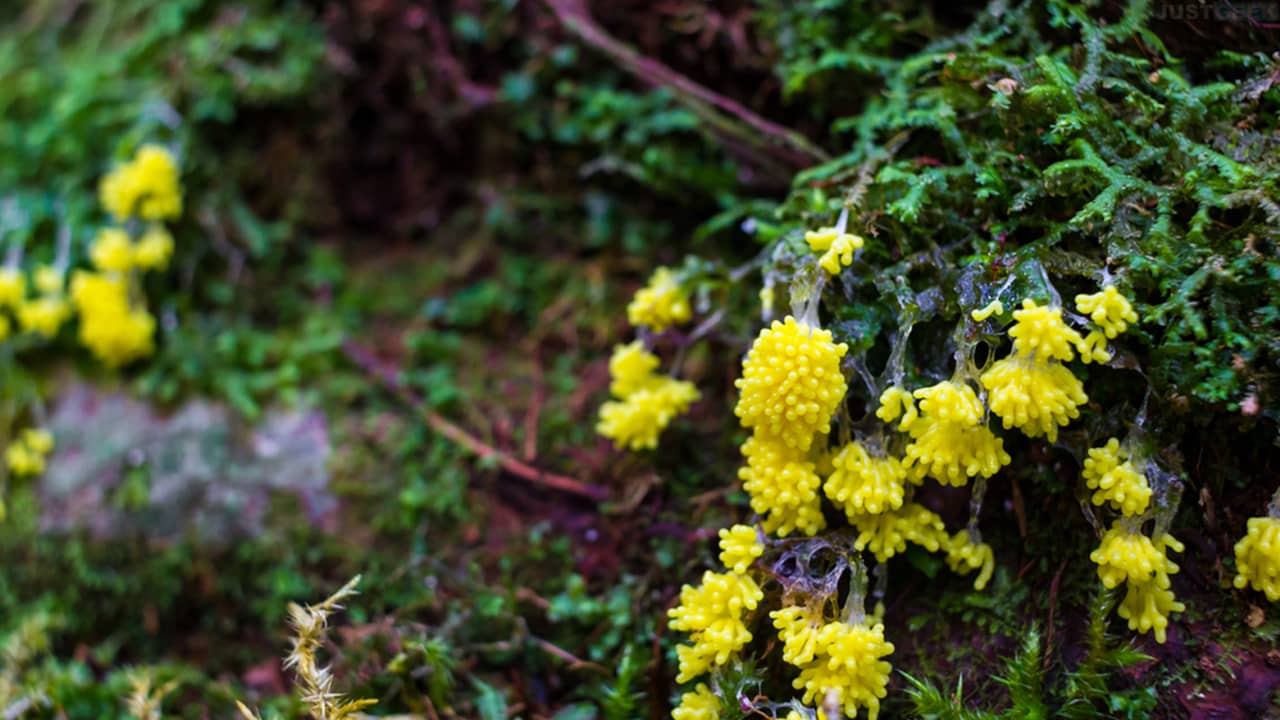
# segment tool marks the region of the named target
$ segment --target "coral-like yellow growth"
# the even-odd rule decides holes
[[[680,285],[673,271],[665,267],[658,267],[652,275],[647,286],[637,292],[627,309],[629,322],[634,326],[645,326],[656,332],[661,332],[671,326],[688,321],[692,315],[688,296]]]
[[[1158,643],[1163,644],[1167,638],[1167,630],[1170,613],[1185,611],[1185,605],[1175,600],[1166,575],[1160,575],[1158,580],[1145,583],[1128,585],[1126,594],[1117,609],[1118,615],[1127,620],[1130,629],[1143,633],[1154,631],[1154,637]]]
[[[799,606],[787,606],[771,612],[770,615],[783,643],[782,659],[786,662],[799,667],[813,661],[816,654],[822,650],[822,633],[825,626],[825,621],[821,614]]]
[[[1039,306],[1031,298],[1023,300],[1022,308],[1014,311],[1015,324],[1008,332],[1014,343],[1015,351],[1025,357],[1046,361],[1050,359],[1069,361],[1074,358],[1074,350],[1083,341],[1079,333],[1065,324],[1062,318],[1062,309],[1048,306]]]
[[[625,398],[634,392],[648,386],[656,376],[659,360],[657,356],[645,350],[642,342],[638,340],[628,344],[616,345],[609,361],[609,369],[611,378],[610,391],[615,397]]]
[[[1126,596],[1118,608],[1118,614],[1129,622],[1130,628],[1141,632],[1154,631],[1155,638],[1161,645],[1165,642],[1169,613],[1185,610],[1184,606],[1175,600],[1168,577],[1179,570],[1179,566],[1167,557],[1167,550],[1183,551],[1184,545],[1166,533],[1155,541],[1138,532],[1133,532],[1116,525],[1105,533],[1101,545],[1089,556],[1098,566],[1099,577],[1107,588],[1114,588],[1122,582],[1127,582]]]
[[[1234,581],[1235,588],[1243,589],[1247,585],[1258,591],[1263,592],[1270,602],[1280,601],[1280,518],[1266,517],[1256,517],[1248,519],[1246,535],[1235,544],[1237,571]]]
[[[1108,589],[1116,587],[1122,582],[1142,584],[1153,580],[1158,573],[1173,574],[1179,567],[1164,555],[1165,544],[1180,551],[1181,546],[1168,535],[1158,544],[1140,532],[1131,532],[1116,524],[1106,532],[1099,547],[1091,553],[1090,559],[1098,565],[1098,575]]]
[[[1082,473],[1090,489],[1096,490],[1092,497],[1092,503],[1100,506],[1107,503],[1126,516],[1140,515],[1146,511],[1152,492],[1144,474],[1129,460],[1127,451],[1121,448],[1118,440],[1112,437],[1104,447],[1090,449]]]
[[[747,525],[739,524],[719,531],[720,561],[735,574],[743,574],[754,561],[763,554],[764,547],[755,528]]]
[[[81,315],[79,339],[91,352],[108,366],[116,367],[152,353],[154,349],[155,320],[144,307],[135,307],[130,304],[127,282],[121,276],[77,272],[72,282],[71,297]]]
[[[616,347],[610,361],[611,391],[619,400],[606,402],[601,406],[597,432],[613,440],[617,446],[633,450],[656,448],[658,436],[673,418],[685,412],[700,396],[694,384],[654,373],[659,359],[645,350],[640,342],[636,342]]]
[[[1065,426],[1080,415],[1078,407],[1088,400],[1080,380],[1066,367],[1059,363],[1033,360],[1016,353],[994,363],[981,377],[981,383],[989,392],[989,404],[991,411],[1001,418],[1005,428],[1018,428],[1030,437],[1045,436],[1051,442],[1056,442],[1059,426]]]
[[[102,179],[99,189],[101,204],[117,218],[121,220],[136,216],[146,220],[159,220],[176,218],[182,214],[181,188],[177,163],[169,151],[157,145],[145,145],[139,148],[132,160],[116,168]]]
[[[630,450],[652,449],[657,446],[658,435],[675,417],[685,412],[691,404],[699,398],[699,393],[692,383],[659,376],[642,389],[633,392],[623,401],[608,401],[602,405],[597,430],[600,434],[613,440],[619,446]]]
[[[1093,322],[1101,328],[1106,338],[1113,339],[1119,334],[1125,332],[1129,324],[1137,322],[1139,318],[1128,299],[1111,285],[1106,285],[1101,292],[1090,294],[1080,294],[1075,297],[1076,308],[1081,313],[1089,316]]]
[[[54,449],[55,443],[53,435],[47,430],[40,428],[26,428],[21,435],[21,441],[31,450],[42,455],[47,455]]]
[[[971,426],[979,424],[982,418],[982,406],[973,388],[967,384],[950,381],[944,381],[932,386],[916,390],[913,395],[920,400],[920,410],[925,419],[930,421]]]
[[[805,238],[811,250],[815,252],[824,252],[819,261],[820,266],[831,275],[839,274],[842,268],[852,263],[854,252],[864,246],[865,242],[862,237],[846,232],[842,232],[833,226],[806,232]]]
[[[940,517],[923,506],[913,503],[908,503],[898,510],[874,515],[865,515],[851,519],[859,533],[855,541],[857,551],[870,550],[880,563],[905,550],[908,541],[922,546],[931,552],[936,552],[950,540]]]
[[[54,439],[51,433],[43,429],[27,428],[5,449],[5,462],[11,472],[17,476],[33,476],[43,473],[46,467],[45,458],[54,449]]]
[[[670,629],[690,633],[692,645],[677,647],[680,668],[677,682],[686,682],[715,666],[726,664],[731,655],[753,638],[743,619],[743,615],[755,609],[764,594],[749,576],[730,573],[717,574],[707,571],[698,587],[686,585],[681,590],[681,604],[668,612]]]
[[[160,270],[167,267],[172,257],[174,249],[174,243],[171,233],[162,225],[157,223],[149,226],[137,243],[134,247],[132,260],[135,267],[142,270]]]
[[[1003,303],[999,300],[995,300],[982,308],[972,310],[970,314],[972,319],[978,322],[983,321],[994,315],[1002,315],[1004,311]]]
[[[856,718],[859,708],[866,708],[868,717],[873,720],[878,716],[880,700],[887,695],[886,687],[892,667],[888,662],[881,659],[894,651],[894,645],[884,639],[884,626],[878,623],[872,626],[839,622],[833,622],[824,626],[820,632],[819,651],[811,662],[802,667],[799,675],[793,683],[794,688],[804,690],[803,703],[822,702],[833,693],[846,718]]]
[[[1004,449],[1002,440],[994,435],[982,422],[982,406],[970,385],[951,381],[944,382],[915,391],[914,396],[920,399],[921,416],[909,425],[908,430],[914,441],[906,447],[904,465],[917,478],[926,474],[944,484],[958,486],[966,484],[969,478],[978,475],[989,477],[1012,460]]]
[[[991,546],[982,542],[974,542],[968,530],[961,530],[949,538],[945,545],[948,566],[955,572],[963,575],[975,570],[979,571],[974,583],[974,590],[984,590],[994,571],[994,555]]]
[[[741,393],[735,411],[744,427],[751,428],[802,452],[808,449],[814,436],[828,432],[832,414],[845,395],[847,386],[840,368],[840,359],[847,353],[847,344],[834,344],[830,331],[813,328],[788,316],[783,322],[776,321],[760,333],[743,362],[743,376],[735,382]]]
[[[19,326],[25,332],[32,332],[50,339],[56,336],[61,326],[70,317],[71,309],[65,299],[59,295],[46,295],[25,301],[18,306],[16,313]]]
[[[754,436],[744,443],[741,450],[747,462],[739,471],[744,490],[750,494],[752,510],[764,516],[761,523],[766,531],[783,537],[797,530],[811,537],[825,527],[818,490],[822,482],[813,462],[778,442]]]
[[[1011,461],[1011,457],[1003,450],[1003,440],[997,437],[984,425],[968,427],[953,423],[933,422],[925,425],[918,433],[913,431],[914,442],[907,446],[905,464],[921,475],[926,474],[944,485],[964,486],[970,477],[978,476],[989,477]]]
[[[26,282],[25,277],[20,270],[10,267],[0,268],[0,308],[15,308],[19,306],[25,297],[26,289]]]
[[[852,442],[841,449],[834,459],[835,470],[828,478],[823,487],[826,496],[845,511],[850,518],[865,514],[874,514],[901,508],[908,474],[900,459],[890,456],[871,456],[859,442]]]
[[[890,386],[881,395],[879,399],[880,405],[875,414],[878,418],[887,423],[903,418],[897,429],[907,432],[919,417],[912,393],[904,388],[897,386]]]
[[[1105,363],[1111,361],[1112,355],[1108,349],[1106,336],[1099,330],[1095,330],[1088,333],[1077,347],[1082,363]]]
[[[43,455],[35,452],[21,442],[10,443],[6,449],[5,460],[10,471],[17,476],[32,476],[42,474],[45,469],[45,461]]]
[[[719,698],[710,690],[706,684],[699,683],[692,692],[683,693],[679,705],[671,711],[673,720],[719,720],[721,704]]]
[[[89,251],[91,261],[98,270],[105,272],[125,273],[133,267],[133,245],[127,232],[119,228],[105,228],[99,230]]]

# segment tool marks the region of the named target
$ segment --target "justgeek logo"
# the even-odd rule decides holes
[[[1246,23],[1267,28],[1280,28],[1280,0],[1274,0],[1270,2],[1233,2],[1229,0],[1221,0],[1217,2],[1200,2],[1166,3],[1153,8],[1152,17],[1161,20],[1190,21],[1209,20],[1223,22]]]

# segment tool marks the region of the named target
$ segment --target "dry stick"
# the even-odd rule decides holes
[[[393,369],[379,362],[370,350],[351,340],[343,343],[344,354],[358,367],[371,376],[405,403],[421,413],[431,429],[469,451],[481,459],[494,459],[505,470],[530,482],[597,501],[607,500],[608,491],[601,487],[584,483],[567,476],[546,472],[520,461],[508,454],[484,443],[434,411],[429,409],[415,392],[402,383]]]
[[[701,106],[717,109],[736,118],[752,130],[782,146],[773,154],[799,169],[831,158],[825,151],[798,133],[761,117],[733,99],[720,95],[680,74],[671,68],[637,51],[611,35],[591,18],[582,0],[545,0],[564,27],[584,42],[607,55],[623,68],[649,84],[671,88],[682,101],[696,111]],[[724,132],[749,145],[760,144],[747,130],[733,123],[729,118],[719,117],[713,112],[713,116],[704,118]]]
[[[1052,646],[1054,638],[1055,628],[1054,621],[1057,599],[1062,575],[1067,563],[1064,558],[1053,578],[1050,587],[1050,602],[1047,625],[1047,635],[1045,643],[1044,658],[1042,664],[1043,669],[1047,669],[1052,657]]]

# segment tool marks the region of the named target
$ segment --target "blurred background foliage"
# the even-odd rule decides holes
[[[366,578],[330,646],[342,689],[381,701],[374,711],[434,717],[662,718],[673,690],[664,608],[712,557],[711,530],[745,514],[742,494],[729,489],[737,443],[730,410],[737,357],[755,330],[754,289],[715,279],[850,202],[871,240],[833,325],[875,358],[908,305],[922,309],[917,337],[934,339],[996,272],[1024,276],[1039,262],[1067,294],[1091,288],[1108,255],[1128,273],[1144,312],[1164,323],[1141,328],[1132,350],[1153,387],[1149,398],[1113,377],[1095,395],[1122,408],[1150,402],[1167,448],[1184,456],[1192,490],[1183,512],[1203,561],[1187,565],[1188,627],[1213,630],[1214,642],[1189,636],[1155,666],[1106,626],[1083,549],[1093,541],[1083,517],[1049,518],[1026,534],[1005,508],[1027,496],[1072,507],[1075,471],[1049,456],[991,492],[991,544],[1010,553],[984,596],[918,557],[890,595],[889,617],[903,635],[888,714],[958,717],[976,707],[1031,718],[1039,706],[1114,716],[1163,711],[1255,693],[1269,703],[1276,675],[1254,649],[1276,641],[1280,626],[1222,589],[1220,555],[1271,490],[1249,480],[1275,460],[1280,261],[1277,257],[1277,71],[1274,30],[1238,23],[1163,19],[1160,3],[717,2],[514,0],[253,2],[41,0],[0,10],[0,228],[33,259],[51,259],[58,229],[70,229],[78,259],[103,216],[95,196],[99,176],[144,140],[177,148],[187,197],[172,270],[147,279],[160,325],[157,354],[117,377],[51,355],[27,358],[55,410],[73,394],[91,407],[134,393],[165,419],[208,404],[233,410],[191,446],[242,463],[175,497],[160,490],[189,484],[139,448],[92,449],[103,468],[53,493],[44,482],[13,485],[0,538],[0,705],[35,717],[122,718],[131,672],[180,681],[165,714],[228,717],[238,697],[279,718],[300,715],[281,664],[287,602],[321,599],[357,572]],[[717,330],[696,345],[663,344],[707,398],[664,436],[662,453],[635,458],[612,452],[592,431],[610,344],[628,338],[622,307],[655,265],[680,263],[699,279],[698,312],[728,309]],[[307,463],[324,453],[323,493],[275,483],[272,424],[322,418]],[[445,421],[482,447],[605,490],[607,501],[546,489],[440,432]],[[923,340],[911,372],[934,377],[951,357]],[[261,520],[211,538],[203,529],[229,507]],[[108,528],[68,522],[98,510],[123,521]],[[1026,596],[1058,577],[1062,597]],[[155,530],[194,517],[178,537]]]

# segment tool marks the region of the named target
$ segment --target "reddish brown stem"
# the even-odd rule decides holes
[[[607,500],[608,491],[598,486],[583,483],[573,478],[541,470],[525,463],[504,452],[484,443],[438,413],[428,408],[423,401],[413,390],[402,383],[395,369],[380,362],[372,351],[353,341],[346,341],[343,346],[344,354],[358,367],[376,380],[405,403],[420,412],[431,429],[482,459],[494,459],[503,470],[536,484],[596,501]]]

